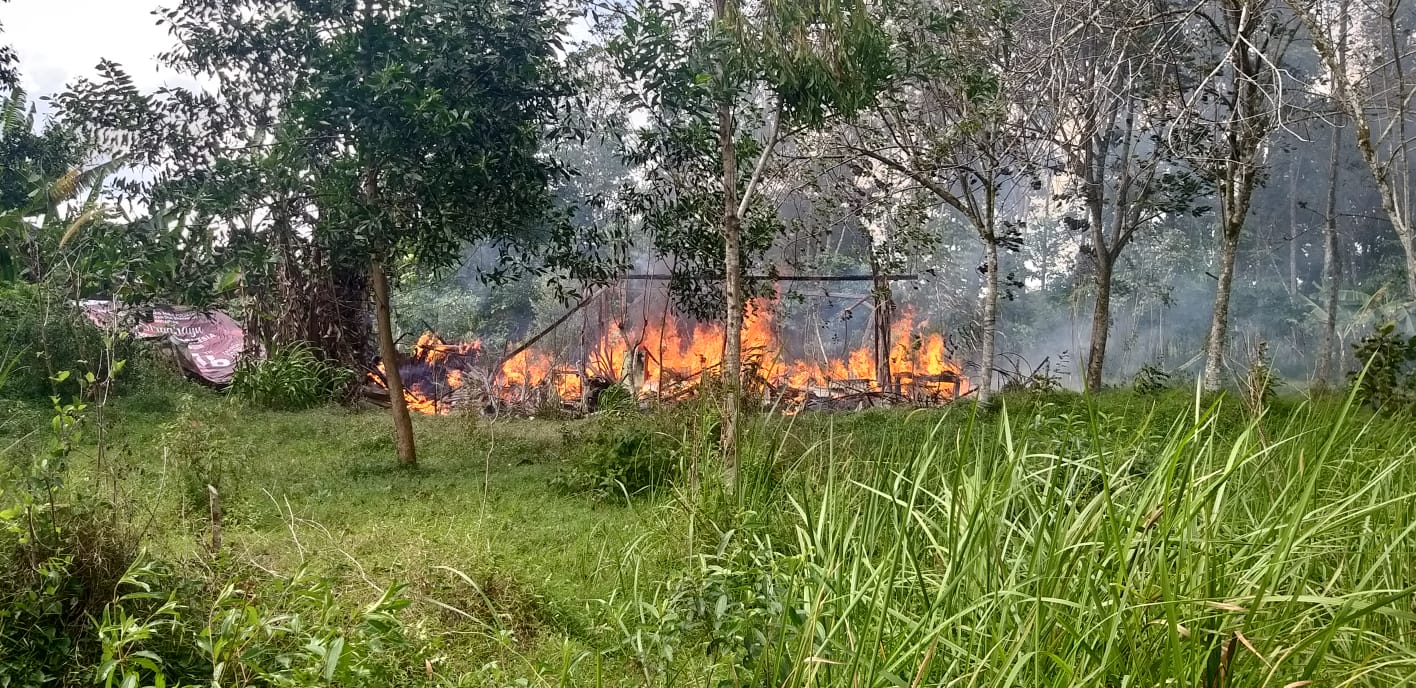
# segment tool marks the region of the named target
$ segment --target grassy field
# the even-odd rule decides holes
[[[296,413],[258,412],[197,390],[183,398],[155,395],[117,400],[102,412],[102,463],[96,409],[85,410],[88,431],[69,461],[64,490],[75,498],[97,495],[168,581],[200,581],[181,599],[208,636],[220,617],[199,605],[220,599],[227,581],[277,617],[296,581],[320,581],[340,624],[351,624],[395,586],[406,605],[391,606],[402,639],[397,652],[367,659],[387,671],[315,684],[801,686],[1390,686],[1416,683],[1416,428],[1348,406],[1343,399],[1279,400],[1258,417],[1237,402],[1116,392],[1091,401],[1069,395],[1007,397],[991,406],[752,418],[744,435],[740,488],[730,497],[713,478],[712,414],[692,408],[567,420],[416,419],[421,463],[417,470],[396,469],[388,424],[381,411],[332,408]],[[5,461],[20,465],[45,451],[49,413],[13,406],[0,426]],[[164,658],[166,672],[210,685],[211,665]],[[207,482],[220,487],[222,546],[214,556]],[[163,655],[161,631],[127,645]],[[684,477],[697,464],[705,479]]]

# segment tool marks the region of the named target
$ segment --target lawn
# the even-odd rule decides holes
[[[295,580],[326,584],[334,630],[354,625],[361,609],[398,584],[398,651],[363,658],[381,671],[325,680],[335,684],[534,685],[1386,686],[1416,683],[1416,429],[1350,406],[1341,398],[1277,400],[1260,415],[1235,400],[1198,402],[1186,393],[1010,396],[986,407],[753,417],[743,435],[741,483],[731,496],[716,479],[712,413],[694,408],[608,414],[578,420],[417,417],[420,466],[397,469],[387,419],[380,410],[333,407],[289,414],[249,409],[202,391],[182,397],[119,398],[104,410],[101,466],[95,408],[84,410],[88,429],[68,463],[64,491],[74,499],[99,499],[163,573],[159,588],[179,590],[192,638],[209,635],[228,581],[262,618],[279,618]],[[46,414],[26,408],[0,424],[7,461],[17,465],[45,452]],[[165,671],[197,683],[213,662],[166,659]],[[214,555],[207,482],[219,486],[221,547]],[[161,638],[133,642],[163,655]],[[702,480],[683,475],[697,464]]]

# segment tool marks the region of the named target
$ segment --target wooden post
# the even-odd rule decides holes
[[[891,340],[895,309],[888,276],[881,274],[877,260],[872,256],[872,275],[873,287],[872,294],[875,306],[874,333],[876,368],[876,381],[882,392],[888,392],[891,375],[890,354],[892,345]]]
[[[222,547],[222,512],[219,491],[214,485],[207,484],[211,524],[211,538],[209,546],[210,552],[214,557]]]

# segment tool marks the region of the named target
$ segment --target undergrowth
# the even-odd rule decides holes
[[[243,360],[238,366],[232,378],[230,392],[234,397],[256,406],[273,410],[292,411],[302,410],[333,402],[341,397],[355,378],[353,371],[320,357],[311,347],[296,344],[278,348],[260,360]]]
[[[1416,437],[1407,425],[1364,411],[1354,399],[1270,399],[1260,408],[1238,399],[1146,388],[1088,398],[1048,389],[1009,394],[985,406],[743,418],[737,489],[727,490],[718,471],[717,409],[707,404],[562,422],[418,418],[425,463],[418,471],[392,471],[384,415],[327,407],[291,414],[236,407],[198,394],[177,404],[177,414],[116,408],[115,449],[98,472],[83,408],[56,409],[64,442],[40,448],[9,444],[8,513],[0,661],[10,685],[66,685],[851,686],[1388,686],[1416,682],[1416,618],[1411,573],[1416,567]],[[41,558],[25,547],[30,517],[67,519]],[[211,552],[207,485],[223,496],[225,545]],[[95,568],[88,542],[112,542]]]

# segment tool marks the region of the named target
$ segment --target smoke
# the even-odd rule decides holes
[[[981,342],[981,244],[973,229],[946,208],[920,206],[918,199],[896,198],[892,208],[869,207],[851,196],[856,178],[842,171],[811,186],[778,184],[774,199],[784,229],[769,251],[754,262],[753,273],[869,275],[872,269],[913,278],[890,281],[890,296],[899,309],[913,314],[918,331],[944,334],[951,353],[975,377]],[[1332,179],[1328,129],[1282,132],[1267,149],[1266,172],[1244,229],[1230,310],[1227,358],[1230,376],[1242,376],[1263,341],[1280,376],[1298,385],[1314,378],[1324,315],[1320,309],[1327,191]],[[1054,202],[1052,184],[1007,194],[999,221],[1017,229],[1021,244],[1003,256],[998,348],[1002,367],[1027,373],[1040,366],[1070,388],[1081,388],[1095,297],[1094,270],[1085,235]],[[1122,254],[1115,270],[1105,383],[1125,386],[1142,367],[1157,367],[1183,379],[1199,375],[1215,297],[1215,216],[1201,213],[1164,217],[1146,228]],[[1335,209],[1343,299],[1338,324],[1342,354],[1384,318],[1411,314],[1400,295],[1401,256],[1371,180],[1346,132],[1339,131]],[[784,347],[794,356],[835,357],[870,341],[875,302],[871,282],[762,282],[759,291],[776,297],[774,318]],[[455,279],[439,287],[476,301],[452,332],[512,342],[538,332],[570,307],[535,278],[489,289],[477,277],[496,267],[499,256],[493,247],[476,247]],[[615,322],[638,328],[681,312],[667,282],[612,283],[607,296],[567,323],[547,343],[571,357]],[[624,253],[634,273],[670,274],[676,265],[671,257],[655,256],[648,239],[627,234],[633,240]],[[585,188],[614,189],[627,173],[621,164],[581,170]],[[704,294],[714,291],[718,283],[710,278],[695,285]],[[423,309],[444,320],[456,308]],[[588,224],[611,221],[602,208]],[[405,316],[400,322],[416,330],[416,320]],[[1215,206],[1214,199],[1201,199],[1198,206]]]

